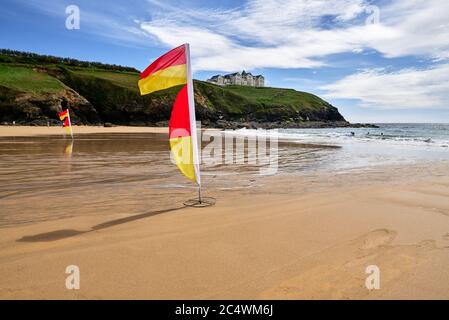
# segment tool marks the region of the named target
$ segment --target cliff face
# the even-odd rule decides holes
[[[48,123],[58,123],[57,112],[70,107],[73,122],[80,124],[98,124],[107,122],[126,125],[166,125],[169,118],[173,102],[180,87],[174,88],[141,97],[138,91],[137,84],[139,77],[137,72],[126,70],[108,70],[99,68],[46,64],[41,65],[9,62],[0,62],[0,122],[12,122],[42,125]],[[271,127],[279,126],[288,127],[296,127],[307,126],[314,122],[319,122],[322,126],[348,125],[336,108],[320,98],[310,94],[289,89],[239,87],[235,86],[221,87],[201,81],[194,81],[194,88],[197,116],[206,126],[229,127],[256,127],[260,126]]]
[[[53,92],[42,93],[38,95],[28,92],[23,92],[0,86],[0,121],[5,122],[30,123],[43,124],[48,121],[51,123],[55,122],[57,118],[57,113],[64,109],[69,108],[75,114],[80,123],[100,122],[95,109],[89,101],[70,88],[66,88],[57,93]]]

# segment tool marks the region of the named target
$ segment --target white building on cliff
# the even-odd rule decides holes
[[[244,71],[240,73],[240,72],[224,75],[225,76],[220,75],[216,75],[207,80],[207,82],[222,86],[231,85],[239,85],[255,87],[264,87],[265,83],[264,82],[264,76],[260,75],[255,76],[250,73]]]

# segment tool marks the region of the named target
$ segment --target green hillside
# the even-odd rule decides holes
[[[272,88],[263,87],[265,88],[256,88],[241,86],[229,86],[225,89],[245,97],[251,101],[257,103],[262,103],[270,105],[281,104],[294,106],[298,111],[301,108],[312,108],[318,105],[327,104],[325,101],[318,97],[308,93],[300,92],[292,89]]]
[[[64,108],[71,108],[75,123],[99,123],[110,122],[118,124],[139,125],[152,125],[162,123],[169,119],[172,105],[179,88],[173,88],[142,97],[139,93],[137,84],[140,74],[132,68],[53,57],[4,50],[0,50],[0,121],[42,124],[48,121],[57,123],[56,113]],[[201,81],[194,81],[197,118],[210,126],[244,126],[268,123],[295,127],[305,125],[310,122],[318,122],[345,125],[345,121],[336,108],[320,98],[311,94],[290,89],[272,88],[255,88],[239,86],[222,87]]]
[[[46,73],[36,71],[31,68],[5,65],[0,64],[0,85],[17,91],[28,92],[37,94],[47,92],[59,92],[64,89],[64,85],[60,81]]]
[[[139,74],[132,72],[127,72],[113,71],[94,69],[75,69],[71,68],[70,71],[77,75],[81,76],[98,78],[100,80],[105,80],[110,81],[117,85],[137,92],[138,90],[137,83],[139,79]]]

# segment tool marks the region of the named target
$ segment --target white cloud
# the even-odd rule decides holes
[[[182,8],[152,0],[149,3],[158,6],[160,13],[154,16],[152,21],[142,22],[140,28],[168,47],[172,47],[185,42],[191,42],[194,66],[198,70],[216,70],[229,71],[262,67],[287,68],[313,68],[326,65],[324,57],[334,54],[349,52],[359,52],[368,48],[374,49],[388,57],[398,57],[408,55],[420,55],[442,60],[449,57],[449,24],[446,16],[449,11],[449,0],[397,0],[380,8],[380,23],[367,25],[365,21],[370,13],[371,5],[363,0],[288,0],[284,1],[268,0],[249,0],[246,5],[231,10]],[[326,29],[324,21],[328,21],[332,27]]]
[[[424,108],[449,109],[449,64],[442,64],[425,70],[409,69],[404,69],[397,72],[388,72],[384,70],[368,70],[357,73],[344,78],[333,84],[323,86],[319,88],[328,92],[324,96],[329,98],[352,99],[356,99],[361,101],[360,106],[379,109],[403,109]]]
[[[449,10],[449,1],[445,0],[402,0],[398,1],[394,1],[388,6],[381,8],[381,23],[385,28],[385,32],[382,37],[369,38],[365,40],[366,45],[379,51],[387,57],[397,57],[409,55],[421,55],[428,56],[440,59],[449,57],[449,22],[448,18]]]
[[[310,68],[325,65],[320,58],[330,54],[352,50],[354,45],[346,41],[341,41],[347,37],[345,29],[336,31],[315,29],[321,18],[325,15],[334,17],[335,21],[348,21],[364,10],[363,0],[336,0],[332,1],[322,0],[309,1],[303,0],[291,0],[282,2],[271,0],[252,0],[238,10],[193,10],[173,7],[153,0],[150,2],[157,5],[165,12],[164,16],[160,14],[152,20],[141,24],[141,28],[168,47],[173,47],[185,42],[191,43],[194,67],[197,70],[213,70],[232,71],[244,68],[249,70],[260,67],[287,68]]]

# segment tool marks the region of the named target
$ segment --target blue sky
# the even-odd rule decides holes
[[[334,104],[350,122],[449,122],[449,0],[381,0],[377,1],[359,0],[256,0],[238,1],[226,0],[215,3],[205,0],[187,1],[159,0],[97,1],[75,0],[66,1],[20,0],[3,0],[0,15],[0,47],[73,58],[132,66],[142,70],[155,58],[169,49],[186,42],[191,44],[194,77],[203,80],[214,74],[243,70],[265,74],[268,86],[292,88],[317,94]],[[66,29],[67,5],[77,5],[80,10],[80,30]]]

